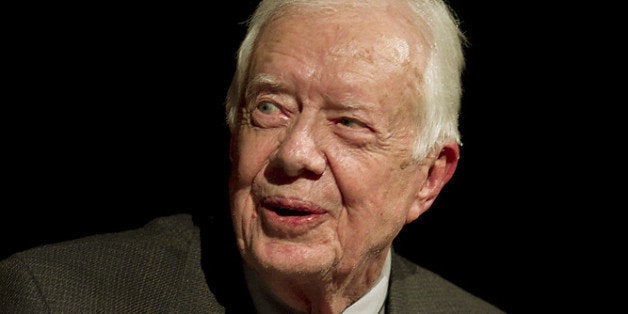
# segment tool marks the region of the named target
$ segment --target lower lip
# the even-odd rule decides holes
[[[266,208],[261,208],[260,212],[264,229],[271,235],[282,236],[292,236],[301,235],[306,233],[322,223],[327,215],[324,213],[314,213],[302,216],[283,216],[278,214],[274,211]]]

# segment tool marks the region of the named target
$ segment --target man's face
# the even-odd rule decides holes
[[[416,93],[423,64],[409,58],[424,59],[425,49],[416,49],[423,41],[422,37],[408,35],[407,27],[397,25],[385,15],[371,16],[368,22],[349,16],[338,18],[309,15],[288,14],[274,21],[261,34],[253,54],[244,104],[232,140],[233,171],[230,181],[232,215],[239,247],[247,263],[257,269],[276,274],[346,273],[372,258],[382,256],[405,223],[415,218],[410,213],[424,210],[417,200],[417,193],[425,181],[427,169],[411,158],[413,141],[416,136],[416,110],[411,105],[421,100]]]

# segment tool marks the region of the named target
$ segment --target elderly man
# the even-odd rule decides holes
[[[228,233],[219,234],[215,225],[199,230],[186,215],[162,218],[139,230],[110,235],[100,235],[20,253],[3,262],[0,306],[10,310],[72,311],[209,312],[316,313],[501,312],[497,308],[394,253],[392,242],[404,225],[415,220],[428,209],[454,173],[458,162],[460,138],[457,128],[463,61],[460,31],[444,2],[431,0],[398,0],[290,1],[270,0],[261,2],[250,21],[249,30],[239,50],[237,68],[227,99],[227,114],[231,132],[230,156],[232,165],[229,187],[233,245],[239,254],[229,255]]]

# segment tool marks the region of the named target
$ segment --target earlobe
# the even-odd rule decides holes
[[[406,223],[409,223],[415,220],[422,214],[429,209],[442,189],[452,177],[457,167],[460,152],[458,144],[452,141],[444,144],[436,156],[427,158],[428,166],[426,176],[422,185],[417,194],[415,201],[407,214]]]

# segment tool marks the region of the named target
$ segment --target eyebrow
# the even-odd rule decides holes
[[[348,110],[364,110],[373,109],[379,107],[375,104],[370,102],[358,102],[354,101],[348,102],[343,101],[336,104],[337,103],[332,103],[334,108],[335,107],[339,107],[339,109]]]
[[[251,78],[247,84],[245,90],[245,95],[246,99],[250,99],[253,95],[261,90],[266,89],[278,91],[285,91],[289,88],[284,84],[276,76],[264,73],[260,73]],[[357,101],[350,100],[352,101],[330,101],[326,102],[330,109],[335,110],[363,111],[364,110],[374,109],[378,107],[377,103]],[[325,95],[328,100],[330,95]]]
[[[248,99],[255,93],[259,90],[264,88],[273,89],[283,89],[283,86],[276,77],[265,73],[261,73],[256,75],[250,79],[246,86],[245,91],[245,97]]]

